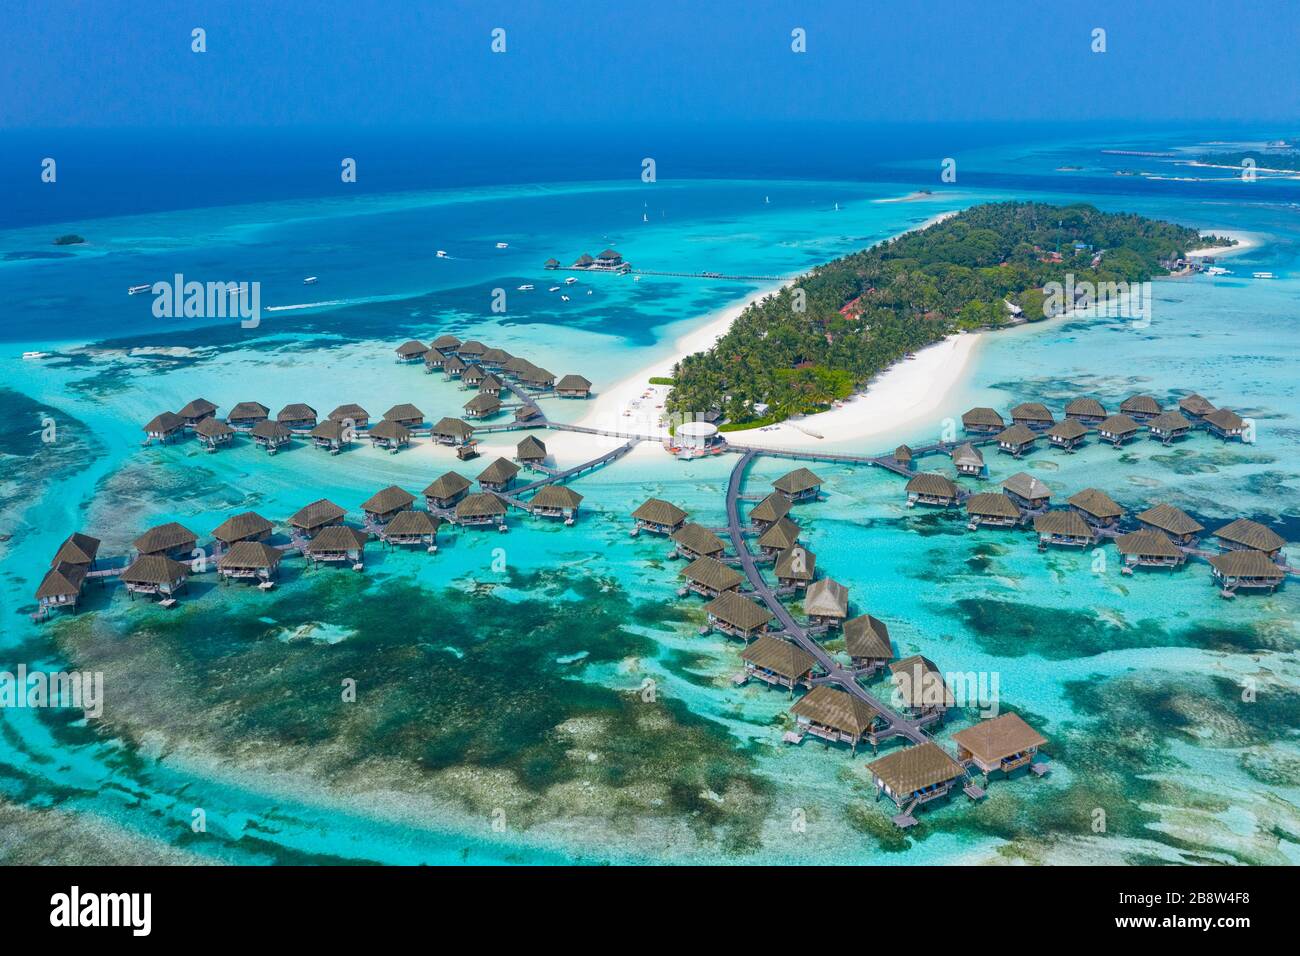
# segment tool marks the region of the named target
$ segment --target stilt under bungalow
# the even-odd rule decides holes
[[[951,737],[957,749],[957,759],[960,764],[978,769],[985,776],[986,786],[988,776],[996,771],[1008,776],[1021,767],[1032,767],[1035,754],[1048,741],[1015,713],[1005,713],[995,717],[983,719],[971,727],[954,733]]]
[[[869,614],[863,614],[846,621],[843,626],[845,651],[849,654],[854,670],[867,677],[885,666],[895,657],[886,623]]]
[[[867,701],[829,685],[820,685],[814,687],[791,707],[790,712],[795,719],[797,731],[786,739],[796,743],[808,734],[830,744],[848,744],[854,755],[859,744],[865,740],[875,750],[888,725],[880,711]]]
[[[788,642],[769,635],[761,635],[741,652],[747,678],[760,680],[770,686],[785,687],[792,698],[795,687],[800,686],[812,689],[812,674],[816,664],[815,658],[802,649]]]
[[[273,581],[278,575],[278,569],[283,556],[280,550],[255,540],[242,540],[237,542],[217,561],[217,572],[224,583],[233,580],[244,580],[255,581],[264,589],[269,589]]]
[[[953,784],[965,778],[967,772],[952,756],[937,743],[931,741],[894,751],[868,764],[867,769],[871,773],[878,801],[882,793],[892,800],[900,812],[892,821],[902,829],[916,824],[912,814],[919,807],[944,797],[951,791]]]
[[[686,580],[685,590],[713,599],[723,592],[737,591],[745,579],[741,573],[714,558],[700,557],[693,561],[678,573]]]

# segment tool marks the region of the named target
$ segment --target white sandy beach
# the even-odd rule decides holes
[[[1235,240],[1237,244],[1230,247],[1211,247],[1191,250],[1186,254],[1190,257],[1212,257],[1218,259],[1239,255],[1263,244],[1265,238],[1259,234],[1247,232],[1216,229],[1205,229],[1204,232]]]

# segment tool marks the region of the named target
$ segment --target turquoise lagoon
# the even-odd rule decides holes
[[[91,241],[67,258],[0,261],[0,284],[16,318],[6,326],[0,499],[4,520],[0,653],[5,663],[103,670],[107,695],[103,720],[29,709],[0,712],[0,845],[10,861],[56,855],[54,832],[77,837],[74,860],[445,863],[648,862],[1295,862],[1299,829],[1297,589],[1222,602],[1204,565],[1128,577],[1084,554],[1040,553],[1025,532],[966,532],[961,517],[906,510],[898,478],[873,468],[818,464],[827,498],[796,508],[821,571],[849,586],[854,608],[886,620],[900,654],[925,653],[947,671],[996,673],[1001,706],[1024,714],[1050,737],[1051,775],[995,783],[979,806],[957,797],[902,835],[872,799],[862,753],[784,744],[786,695],[733,684],[738,646],[697,632],[700,602],[681,598],[664,540],[628,537],[627,513],[650,494],[673,500],[706,526],[724,524],[723,493],[734,456],[684,464],[653,452],[578,479],[585,513],[572,529],[514,520],[509,534],[446,532],[436,556],[372,550],[367,574],[288,568],[271,594],[198,582],[173,613],[91,587],[84,613],[34,626],[31,595],[55,546],[74,527],[100,537],[111,556],[152,523],[178,519],[205,536],[226,514],[251,508],[277,521],[322,495],[350,509],[390,482],[416,492],[448,467],[473,477],[485,460],[458,465],[445,449],[388,455],[360,448],[332,458],[301,446],[271,458],[242,445],[207,456],[188,443],[141,449],[140,423],[202,394],[220,405],[360,402],[373,413],[412,400],[431,417],[457,413],[465,393],[390,359],[397,342],[447,331],[476,337],[605,386],[670,352],[674,338],[712,312],[762,291],[763,282],[588,276],[560,303],[540,262],[614,246],[643,268],[785,276],[973,202],[1030,194],[1258,234],[1265,242],[1231,262],[1235,276],[1157,282],[1151,324],[1083,315],[983,337],[967,374],[935,417],[874,440],[870,452],[935,438],[968,407],[1094,394],[1110,406],[1136,390],[1173,400],[1190,389],[1257,419],[1258,443],[1226,446],[1199,434],[1171,449],[1151,443],[989,460],[993,482],[1023,468],[1043,477],[1060,500],[1091,484],[1133,509],[1168,499],[1213,526],[1244,514],[1297,538],[1300,447],[1294,354],[1299,337],[1300,229],[1291,206],[1155,189],[1124,195],[996,184],[897,203],[898,183],[698,181],[634,188],[608,183],[464,190],[180,211],[69,225]],[[260,279],[266,311],[259,329],[166,326],[124,287],[181,272],[189,278]],[[48,227],[0,233],[5,252],[45,246]],[[758,493],[790,464],[759,458],[745,488]],[[490,312],[491,289],[507,289],[507,313]],[[340,682],[357,680],[357,703],[340,701]],[[549,410],[574,419],[582,408],[551,400]],[[1242,277],[1260,268],[1283,277],[1270,283]],[[36,362],[17,357],[32,348],[56,354]],[[39,441],[47,415],[59,438]]]

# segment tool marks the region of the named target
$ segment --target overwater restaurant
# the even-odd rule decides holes
[[[583,496],[570,488],[556,484],[548,484],[539,489],[528,502],[530,513],[535,516],[562,519],[566,525],[571,525],[575,521],[579,506]]]
[[[1139,431],[1139,426],[1135,420],[1126,414],[1118,414],[1109,417],[1097,426],[1100,439],[1118,447],[1135,437]]]
[[[237,430],[249,430],[259,423],[269,420],[269,408],[261,403],[253,401],[239,402],[233,407],[227,417],[227,423]]]
[[[1225,596],[1233,595],[1238,589],[1252,589],[1273,591],[1283,583],[1286,572],[1263,552],[1252,550],[1236,550],[1213,556],[1209,559],[1214,579],[1219,583]]]
[[[271,522],[255,512],[247,511],[231,517],[222,522],[212,533],[212,538],[221,544],[224,549],[228,549],[237,543],[244,541],[262,542],[271,536],[273,529]]]
[[[230,444],[236,431],[226,423],[214,417],[209,417],[199,421],[194,430],[197,437],[208,452],[215,452],[221,445]]]
[[[1026,452],[1031,450],[1039,435],[1024,424],[1015,424],[999,433],[996,437],[999,451],[1010,454],[1014,457],[1019,458]]]
[[[752,525],[760,531],[764,531],[781,518],[786,516],[792,507],[790,501],[783,495],[774,491],[756,505],[749,513],[749,519]]]
[[[717,597],[720,593],[737,590],[745,580],[743,574],[714,558],[702,557],[693,561],[680,571],[680,575],[686,579],[686,589],[710,599]]]
[[[465,495],[471,486],[471,482],[458,473],[449,471],[445,473],[424,489],[423,493],[427,506],[431,509],[440,509],[444,510],[454,507]]]
[[[801,648],[781,639],[766,634],[760,636],[743,650],[741,654],[747,676],[764,682],[771,686],[778,686],[787,688],[791,697],[796,686],[812,687],[812,673],[816,664],[815,658]]]
[[[766,629],[773,616],[766,608],[732,590],[722,592],[704,607],[709,628],[746,641],[752,640]]]
[[[1021,767],[1032,766],[1034,757],[1047,740],[1015,713],[1005,713],[995,717],[981,720],[972,727],[954,733],[952,738],[957,747],[957,759],[960,763],[978,768],[986,777],[995,771],[1008,775]]]
[[[971,409],[962,415],[963,430],[968,434],[996,434],[1004,429],[1005,423],[1001,415],[993,409],[985,407],[977,407]]]
[[[323,528],[306,546],[304,554],[315,566],[325,563],[350,564],[354,570],[362,570],[364,563],[364,551],[367,540],[367,534],[355,528],[340,524]]]
[[[845,650],[850,656],[854,669],[860,673],[870,675],[887,665],[894,655],[886,623],[868,614],[864,614],[844,622],[843,628]]]
[[[1149,420],[1148,425],[1148,438],[1158,440],[1167,445],[1187,435],[1192,427],[1192,423],[1178,411],[1167,411]]]
[[[1131,574],[1135,567],[1156,567],[1175,568],[1183,564],[1186,559],[1185,553],[1175,546],[1166,535],[1146,528],[1118,536],[1115,540],[1116,546],[1124,560],[1123,572]]]
[[[1081,397],[1073,400],[1065,406],[1065,418],[1071,420],[1075,420],[1087,426],[1097,425],[1107,417],[1107,412],[1100,402],[1090,397]]]
[[[504,520],[507,511],[506,506],[496,495],[486,492],[465,495],[455,506],[455,522],[459,525],[467,527],[482,527],[494,525],[503,531],[506,526]]]
[[[675,553],[690,560],[703,556],[717,557],[725,551],[724,543],[717,535],[695,522],[687,522],[671,534],[670,538],[676,546]]]
[[[1195,544],[1201,532],[1205,530],[1204,526],[1180,509],[1167,503],[1162,502],[1136,515],[1135,519],[1142,527],[1163,533],[1177,545],[1190,546]]]
[[[1095,488],[1087,488],[1070,497],[1067,501],[1069,508],[1078,513],[1083,520],[1094,528],[1108,528],[1117,526],[1125,511],[1105,492]]]
[[[815,579],[816,555],[810,550],[797,544],[780,553],[776,560],[774,570],[779,586],[799,590],[804,589]]]
[[[1019,424],[1038,431],[1044,430],[1051,427],[1054,422],[1054,418],[1051,412],[1042,403],[1034,402],[1025,402],[1012,409],[1011,414],[1013,425]]]
[[[233,545],[217,562],[217,571],[224,584],[232,579],[254,580],[263,583],[270,581],[278,575],[278,568],[283,556],[281,551],[262,542],[251,540],[241,540]]]
[[[803,735],[811,735],[829,743],[846,743],[854,754],[859,743],[865,740],[875,749],[878,745],[881,733],[887,729],[887,721],[877,708],[867,701],[840,689],[826,685],[814,687],[791,707],[790,712],[794,718],[799,732],[794,739],[801,739]]]
[[[893,820],[897,825],[905,827],[916,823],[911,814],[914,809],[947,795],[955,782],[965,779],[966,771],[943,748],[933,741],[928,742],[892,752],[867,764],[867,770],[871,773],[877,801],[882,793],[891,799],[902,812]]]
[[[773,488],[792,502],[798,502],[808,500],[815,500],[819,497],[822,484],[822,479],[808,469],[800,467],[773,481]]]
[[[170,522],[152,528],[137,538],[132,544],[139,555],[163,555],[174,557],[190,558],[197,542],[197,535],[177,522]]]
[[[914,655],[908,658],[891,663],[889,667],[902,714],[910,719],[917,720],[936,717],[942,720],[947,710],[955,706],[955,699],[941,672],[932,661],[922,655]]]
[[[331,454],[338,454],[345,445],[350,444],[354,433],[349,427],[338,421],[327,420],[314,426],[309,433],[311,441],[315,447],[329,450]]]
[[[149,596],[158,596],[163,607],[172,607],[175,603],[175,595],[186,587],[189,570],[187,565],[160,554],[141,554],[121,573],[120,578],[132,600],[137,593]]]
[[[1247,549],[1261,552],[1274,560],[1286,545],[1286,541],[1266,526],[1245,518],[1240,518],[1214,532],[1214,537],[1218,539],[1224,548],[1230,550]]]
[[[681,527],[687,517],[687,513],[668,502],[654,498],[650,498],[631,513],[635,523],[632,534],[636,534],[643,530],[656,534],[669,535]]]
[[[436,550],[436,534],[442,523],[442,519],[427,512],[414,510],[402,510],[392,515],[380,533],[382,541],[388,546],[424,546],[431,552]]]
[[[395,485],[390,485],[376,493],[364,502],[361,507],[367,523],[385,524],[400,512],[409,508],[415,500],[415,496]]]
[[[763,557],[770,559],[774,559],[781,553],[794,546],[798,539],[800,532],[800,527],[787,516],[779,519],[758,537],[757,542]]]
[[[373,447],[383,448],[393,453],[410,444],[412,436],[411,430],[404,425],[392,420],[382,420],[369,429],[367,433]]]
[[[327,499],[322,498],[302,508],[289,519],[288,523],[292,529],[308,537],[313,536],[326,527],[341,524],[346,511]]]
[[[1099,539],[1098,532],[1084,520],[1080,514],[1073,510],[1050,510],[1034,517],[1034,528],[1039,537],[1039,550],[1043,550],[1052,545],[1058,546],[1086,548],[1096,543]]]
[[[958,502],[961,494],[956,484],[945,476],[935,473],[920,473],[910,478],[905,487],[908,507],[913,507],[917,504],[944,507],[950,507]]]

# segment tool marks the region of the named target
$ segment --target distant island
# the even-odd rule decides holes
[[[1242,169],[1248,159],[1252,161],[1256,169],[1263,171],[1293,172],[1300,171],[1300,152],[1293,151],[1281,152],[1243,151],[1205,154],[1200,156],[1195,160],[1197,164],[1216,167]]]
[[[1087,204],[1059,206],[1030,201],[979,205],[926,228],[827,263],[747,307],[712,348],[685,357],[676,365],[666,410],[686,414],[716,410],[728,419],[724,429],[747,428],[784,420],[792,415],[821,411],[865,386],[872,378],[907,355],[960,330],[993,329],[1046,317],[1044,285],[1074,276],[1074,283],[1139,282],[1183,268],[1188,250],[1233,245],[1233,239],[1201,235],[1197,230],[1132,214],[1104,213]]]
[[[81,236],[76,234],[65,234],[53,240],[53,244],[57,246],[63,246],[70,245],[83,244],[87,241]]]

